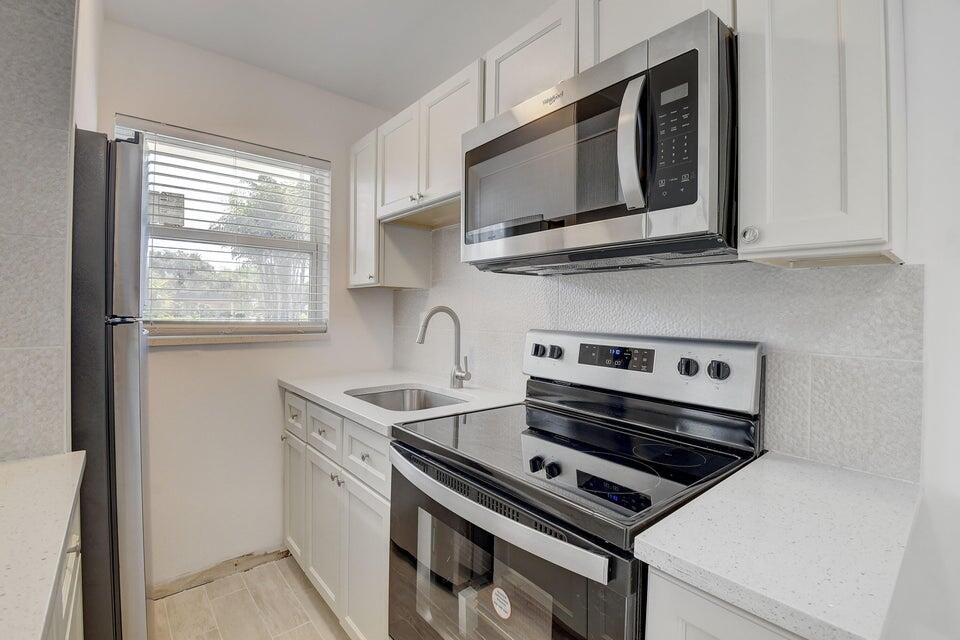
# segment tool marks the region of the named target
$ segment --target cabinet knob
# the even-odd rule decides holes
[[[760,234],[759,230],[753,226],[748,226],[743,229],[741,233],[741,237],[745,244],[752,244],[759,240]]]
[[[423,194],[419,193],[417,195],[417,199],[418,201],[424,198]]]
[[[319,429],[317,432],[320,437],[324,436],[327,430],[325,428],[323,429]]]
[[[331,472],[329,475],[330,479],[335,482],[338,480],[338,475],[335,473]]]
[[[285,441],[287,438],[286,434],[282,434],[281,437],[281,441]]]
[[[360,457],[362,462],[368,462],[370,458],[370,454],[366,453],[362,453]]]
[[[336,481],[337,486],[339,487],[343,486],[344,482],[343,480],[340,480],[339,477]]]
[[[372,280],[374,279],[374,275],[373,274],[369,274],[368,276],[368,280]]]
[[[410,195],[409,198],[411,202],[416,202],[418,199],[416,195]]]

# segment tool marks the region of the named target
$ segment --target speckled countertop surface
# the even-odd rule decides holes
[[[769,452],[639,535],[634,543],[637,558],[688,584],[809,640],[873,640],[880,639],[919,498],[917,485],[830,466]]]
[[[64,546],[85,463],[85,455],[82,451],[65,454],[0,463],[0,639],[42,638],[59,568],[59,563]]]
[[[462,389],[449,389],[448,379],[442,379],[414,372],[396,369],[301,379],[280,378],[279,383],[280,387],[288,390],[385,436],[389,436],[393,425],[494,408],[523,402],[524,394],[522,389],[516,392],[507,392],[473,386],[467,381]],[[408,385],[417,386],[459,399],[464,402],[416,411],[395,411],[384,409],[347,394],[350,390],[386,390]]]

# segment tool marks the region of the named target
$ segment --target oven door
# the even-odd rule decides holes
[[[389,629],[391,640],[631,640],[639,636],[638,562],[620,557],[586,542],[573,532],[546,521],[506,497],[449,468],[395,443],[391,450],[392,478]]]

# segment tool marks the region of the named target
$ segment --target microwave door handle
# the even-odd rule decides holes
[[[645,196],[640,178],[640,153],[643,143],[643,126],[639,119],[640,106],[646,80],[646,74],[629,82],[625,90],[619,113],[617,131],[617,154],[619,177],[627,209],[638,209],[646,206]]]
[[[421,492],[451,512],[497,537],[546,561],[604,585],[609,584],[609,558],[594,553],[535,530],[485,507],[438,482],[420,470],[395,449],[391,447],[389,456],[393,467]]]

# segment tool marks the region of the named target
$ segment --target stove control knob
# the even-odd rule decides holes
[[[536,473],[543,469],[544,465],[544,458],[541,456],[535,456],[529,460],[529,468],[531,473]]]
[[[563,353],[563,349],[557,345],[550,345],[548,353],[548,357],[552,359],[560,359]]]
[[[532,348],[531,355],[535,357],[543,357],[547,353],[547,349],[543,344],[535,343]]]
[[[550,462],[545,465],[545,474],[547,479],[551,479],[561,474],[561,465],[557,462]]]
[[[726,362],[714,360],[709,363],[707,372],[710,378],[717,380],[725,380],[730,376],[731,372],[730,366]]]
[[[699,371],[699,364],[695,359],[683,357],[678,362],[677,368],[680,375],[690,377],[697,375]]]

